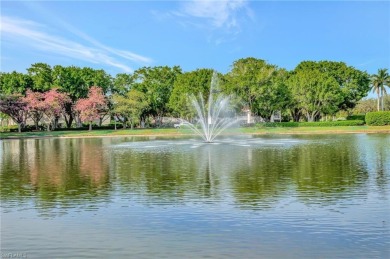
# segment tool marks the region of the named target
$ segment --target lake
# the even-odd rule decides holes
[[[390,134],[336,134],[331,135],[295,135],[222,137],[209,145],[193,138],[133,137],[109,138],[54,138],[7,140],[0,140],[1,220],[1,257],[14,256],[32,258],[287,258],[390,258]]]

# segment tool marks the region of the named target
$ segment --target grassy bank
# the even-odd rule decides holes
[[[142,129],[128,130],[130,129],[122,130],[100,130],[84,131],[86,130],[78,131],[55,131],[49,132],[45,131],[35,132],[28,132],[18,133],[14,132],[6,133],[0,133],[0,139],[25,138],[61,137],[104,137],[127,136],[178,136],[193,135],[192,131],[188,129],[175,129]],[[285,127],[281,128],[269,127],[251,127],[230,129],[224,132],[224,134],[332,134],[355,133],[390,133],[390,125],[386,126],[348,126],[326,127]]]

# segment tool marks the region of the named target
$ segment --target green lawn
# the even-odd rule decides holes
[[[49,132],[45,131],[37,132],[27,132],[19,133],[15,132],[7,133],[0,133],[0,139],[15,138],[53,137],[99,137],[122,136],[172,136],[189,135],[194,133],[189,129],[176,129],[171,128],[167,129],[136,129],[132,130],[128,129],[112,130],[95,130],[89,131],[85,130],[75,131],[77,130],[67,131],[53,131]],[[229,129],[222,134],[321,134],[344,133],[390,133],[390,125],[386,126],[348,126],[326,127],[269,127],[265,128],[251,127]]]

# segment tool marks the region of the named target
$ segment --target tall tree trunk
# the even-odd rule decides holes
[[[22,131],[22,123],[17,123],[18,125],[18,133],[21,133]]]
[[[315,111],[311,113],[309,112],[307,112],[307,116],[308,122],[313,122],[315,118],[316,114],[316,111]]]
[[[25,112],[24,113],[22,124],[22,128],[24,128],[27,124],[28,114],[29,113]]]
[[[70,103],[65,106],[65,111],[63,112],[63,116],[65,120],[66,124],[66,125],[68,129],[71,128],[74,118],[72,110],[72,104]]]
[[[381,100],[379,91],[377,92],[378,96],[377,105],[377,110],[380,111],[380,98]]]
[[[58,125],[59,117],[55,117],[54,122],[54,124],[53,128],[56,129],[58,128]]]
[[[381,89],[381,109],[383,112],[384,108],[384,101],[383,103],[384,99],[384,89]]]
[[[81,120],[79,116],[78,116],[74,119],[76,119],[76,123],[78,128],[84,127],[83,126]]]
[[[312,117],[311,117],[309,112],[307,112],[307,121],[310,122],[312,121]]]
[[[39,120],[36,119],[34,120],[35,128],[38,132],[39,128]]]
[[[298,122],[300,121],[301,113],[299,109],[295,108],[290,110],[290,114],[293,119],[294,122]]]
[[[245,123],[250,124],[252,120],[251,117],[251,112],[249,111],[247,111],[247,122]]]
[[[89,131],[92,131],[92,121],[90,121],[89,126]]]
[[[157,113],[156,118],[155,116],[156,125],[157,127],[161,127],[163,124],[163,113]]]
[[[72,127],[71,126],[73,122],[73,115],[71,114],[69,115],[69,119],[65,114],[63,115],[66,125],[66,126],[68,129]]]

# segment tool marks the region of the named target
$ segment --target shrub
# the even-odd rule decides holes
[[[365,121],[365,115],[363,114],[359,114],[361,115],[351,115],[346,117],[347,120],[360,120]]]
[[[14,125],[10,125],[12,126],[0,126],[0,133],[13,132],[17,132],[18,130],[18,126]]]
[[[267,122],[263,123],[258,123],[257,125],[261,127],[299,127],[300,122]]]
[[[365,117],[365,122],[366,120],[367,125],[374,126],[379,126],[390,125],[390,111],[381,111],[377,112],[368,112]]]
[[[93,124],[93,129],[97,129],[106,130],[115,129],[115,123],[113,122],[109,122],[111,123],[100,126],[96,125],[98,124]],[[116,125],[117,129],[119,129],[123,128],[123,123],[121,122],[117,122]],[[89,125],[90,124],[83,124],[83,128],[84,128],[88,129]]]
[[[26,125],[22,128],[22,132],[29,132],[34,131],[36,130],[35,126],[31,125]],[[45,128],[42,129],[45,130]]]
[[[3,133],[10,132],[10,130],[8,126],[0,126],[0,133]]]
[[[346,120],[342,121],[333,121],[313,122],[272,122],[260,123],[256,125],[259,127],[323,127],[344,126],[360,126],[365,124],[363,120]]]
[[[302,122],[301,121],[300,126],[307,127],[324,127],[343,126],[360,126],[365,124],[363,120],[346,120],[342,121],[332,121],[314,122]]]

